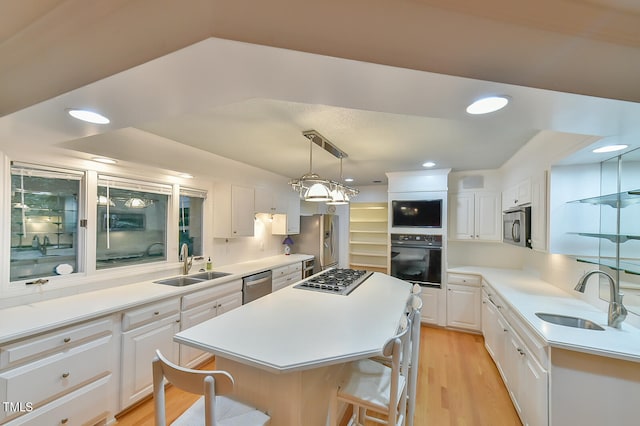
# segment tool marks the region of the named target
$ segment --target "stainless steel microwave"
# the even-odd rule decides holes
[[[531,247],[531,207],[524,207],[503,211],[503,242],[523,247]]]

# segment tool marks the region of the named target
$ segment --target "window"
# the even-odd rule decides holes
[[[162,261],[166,260],[167,213],[172,186],[98,175],[96,262],[96,270],[121,266]]]
[[[10,281],[28,280],[43,277],[78,272],[78,210],[81,182],[85,174],[80,172],[27,165],[23,166],[13,162],[11,169],[11,206]]]
[[[185,242],[189,247],[188,255],[203,256],[203,234],[204,202],[206,198],[206,191],[186,188],[180,188],[180,194],[179,217],[179,250]]]

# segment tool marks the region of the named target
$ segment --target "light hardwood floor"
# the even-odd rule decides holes
[[[421,332],[421,342],[417,401],[415,426],[442,426],[446,425],[467,426],[509,426],[521,424],[493,361],[485,350],[483,336],[423,326]],[[149,399],[118,417],[117,426],[132,426],[153,425],[153,401]],[[167,416],[169,421],[173,420],[193,402],[198,398],[171,387],[167,390]],[[200,367],[206,369],[215,369],[213,361]]]

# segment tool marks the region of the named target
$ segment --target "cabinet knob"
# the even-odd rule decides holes
[[[62,419],[61,419],[60,423],[63,424],[67,424],[69,420],[68,418],[64,418]]]
[[[156,311],[152,314],[155,315],[159,315],[159,311]]]
[[[520,355],[521,356],[525,356],[525,353],[521,348],[517,348],[517,350]]]
[[[71,338],[69,337],[67,337],[63,339],[64,344],[65,343],[69,343],[71,340]]]
[[[70,374],[69,372],[65,372],[62,374],[62,378],[67,378],[71,375]]]

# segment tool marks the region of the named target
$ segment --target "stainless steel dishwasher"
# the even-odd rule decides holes
[[[272,271],[270,270],[244,277],[243,278],[243,304],[248,303],[272,292]]]

